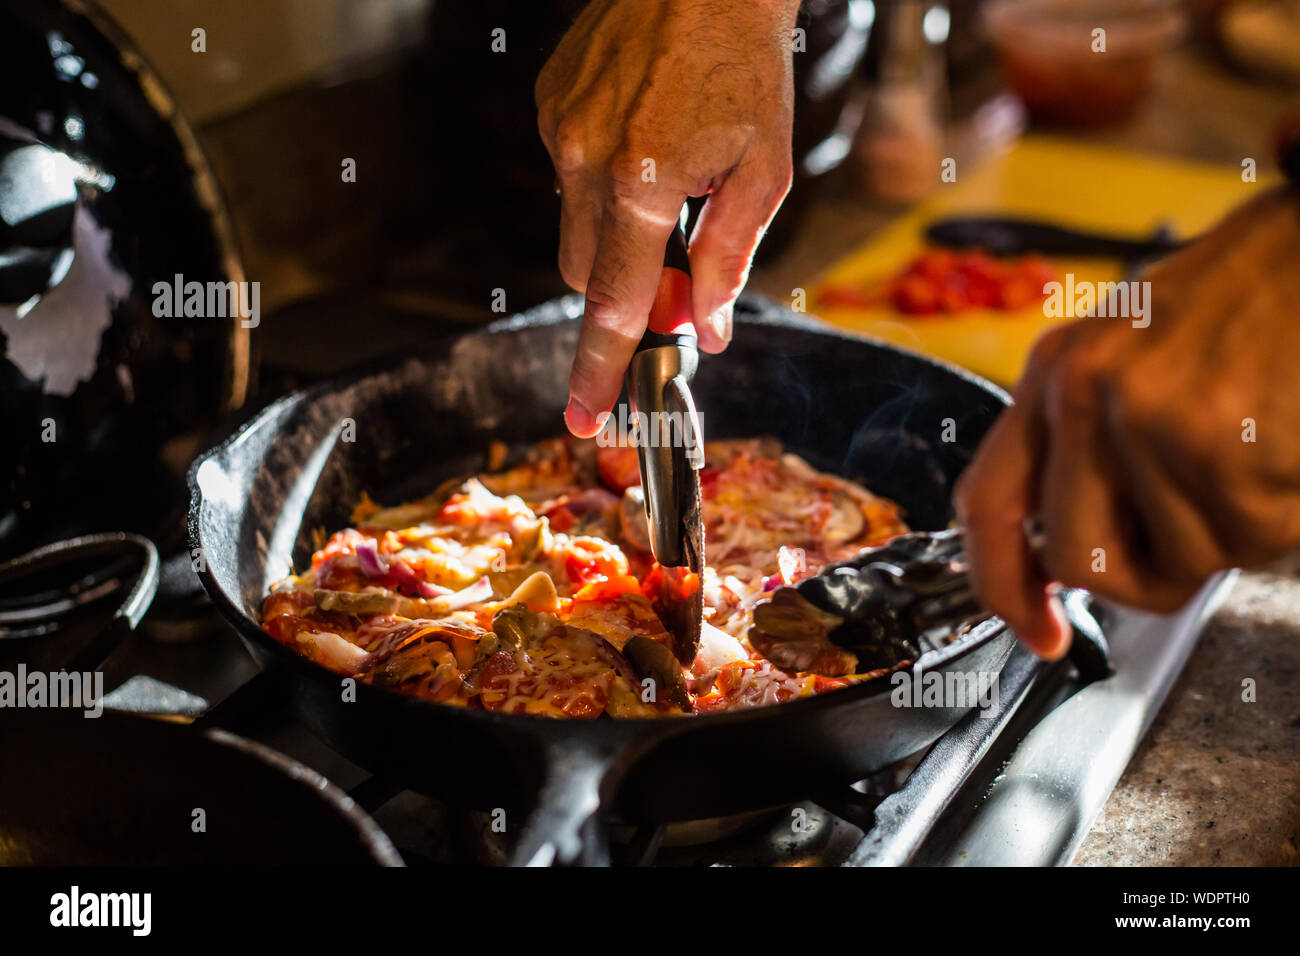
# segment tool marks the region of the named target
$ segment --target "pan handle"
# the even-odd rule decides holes
[[[31,605],[10,609],[0,614],[0,637],[6,636],[8,628],[21,626],[37,634],[54,633],[59,621],[71,617],[99,598],[127,588],[119,581],[120,573],[111,560],[134,551],[141,561],[139,571],[108,625],[96,634],[69,659],[59,661],[58,665],[69,671],[90,671],[99,669],[125,637],[135,629],[153,601],[159,585],[159,559],[156,547],[150,540],[139,535],[122,532],[107,532],[62,540],[36,549],[0,564],[0,581],[19,582],[79,561],[95,558],[104,559],[103,579],[87,586],[85,580],[66,582],[47,593],[32,596]]]
[[[510,866],[547,866],[556,865],[608,866],[611,862],[608,833],[607,808],[610,795],[630,763],[627,752],[613,741],[588,737],[582,734],[563,734],[542,744],[543,775],[536,808],[529,816],[522,837],[511,855]]]

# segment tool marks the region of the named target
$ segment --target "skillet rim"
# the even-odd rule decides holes
[[[698,726],[724,728],[732,724],[777,720],[781,714],[798,715],[846,707],[890,692],[892,671],[855,685],[778,704],[713,713],[682,715],[687,723],[671,718],[612,718],[607,721],[503,713],[453,706],[357,682],[357,699],[377,697],[394,706],[417,708],[448,720],[475,720],[510,731],[549,726],[554,737],[585,727],[603,735],[638,737],[688,732],[701,718],[708,722]],[[205,553],[201,515],[204,498],[197,475],[209,461],[221,468],[220,460],[282,409],[351,387],[360,381],[392,369],[396,362],[424,361],[458,340],[575,321],[582,315],[583,298],[569,294],[482,326],[440,335],[417,350],[380,357],[269,402],[236,428],[232,434],[194,459],[186,475],[191,497],[186,527],[189,546]],[[833,327],[814,316],[794,313],[762,295],[744,293],[734,320],[738,326],[778,326],[868,345],[946,372],[985,392],[1004,407],[1010,404],[1010,395],[999,386],[963,368],[873,337]],[[345,677],[310,660],[274,638],[228,596],[206,561],[198,575],[206,592],[228,624],[303,677],[317,682]],[[945,667],[1009,631],[999,618],[992,618],[943,648],[926,652],[907,669],[914,671],[918,662],[926,662],[925,672]]]

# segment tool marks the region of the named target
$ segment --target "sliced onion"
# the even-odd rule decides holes
[[[399,558],[392,558],[389,562],[389,568],[395,579],[399,590],[427,599],[431,599],[454,594],[455,590],[424,581],[415,569],[407,562]]]
[[[357,544],[355,549],[360,570],[368,577],[381,577],[387,575],[389,571],[389,560],[387,556],[382,556],[378,553],[376,540],[367,540]]]
[[[301,644],[307,645],[313,652],[311,656],[319,662],[338,672],[352,674],[360,672],[371,659],[370,655],[362,648],[355,645],[337,634],[330,632],[315,633],[301,630],[296,636],[296,640]]]
[[[451,595],[455,593],[452,589],[431,583],[431,582],[420,581],[416,589],[421,597],[431,599]]]
[[[486,577],[482,577],[472,585],[446,596],[437,598],[439,607],[448,610],[457,610],[491,599],[494,592],[490,580]]]
[[[418,591],[423,581],[413,568],[406,562],[400,559],[389,559],[388,565],[399,590],[403,590],[410,594]]]

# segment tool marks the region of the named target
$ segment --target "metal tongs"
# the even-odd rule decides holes
[[[976,599],[971,586],[962,529],[914,533],[902,535],[877,548],[866,549],[850,559],[827,566],[810,578],[774,591],[771,600],[755,607],[750,642],[778,666],[836,674],[891,668],[943,646],[971,630],[997,618]],[[1109,670],[1108,649],[1102,630],[1090,610],[1088,592],[1068,588],[1060,593],[1074,632],[1070,655],[1084,680],[1103,677]]]
[[[701,577],[704,564],[704,541],[699,470],[703,465],[703,437],[690,386],[698,366],[697,336],[692,322],[690,269],[684,232],[679,224],[668,239],[660,282],[645,331],[626,373],[626,388],[631,409],[651,548],[662,570],[656,577],[655,609],[674,640],[674,656],[685,666],[693,662],[699,643],[703,611]]]

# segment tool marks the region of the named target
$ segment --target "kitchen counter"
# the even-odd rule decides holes
[[[1300,862],[1300,576],[1279,568],[1279,572],[1243,574],[1205,631],[1197,648],[1075,858],[1077,865],[1294,865]],[[1253,683],[1254,700],[1249,702],[1249,684]]]

